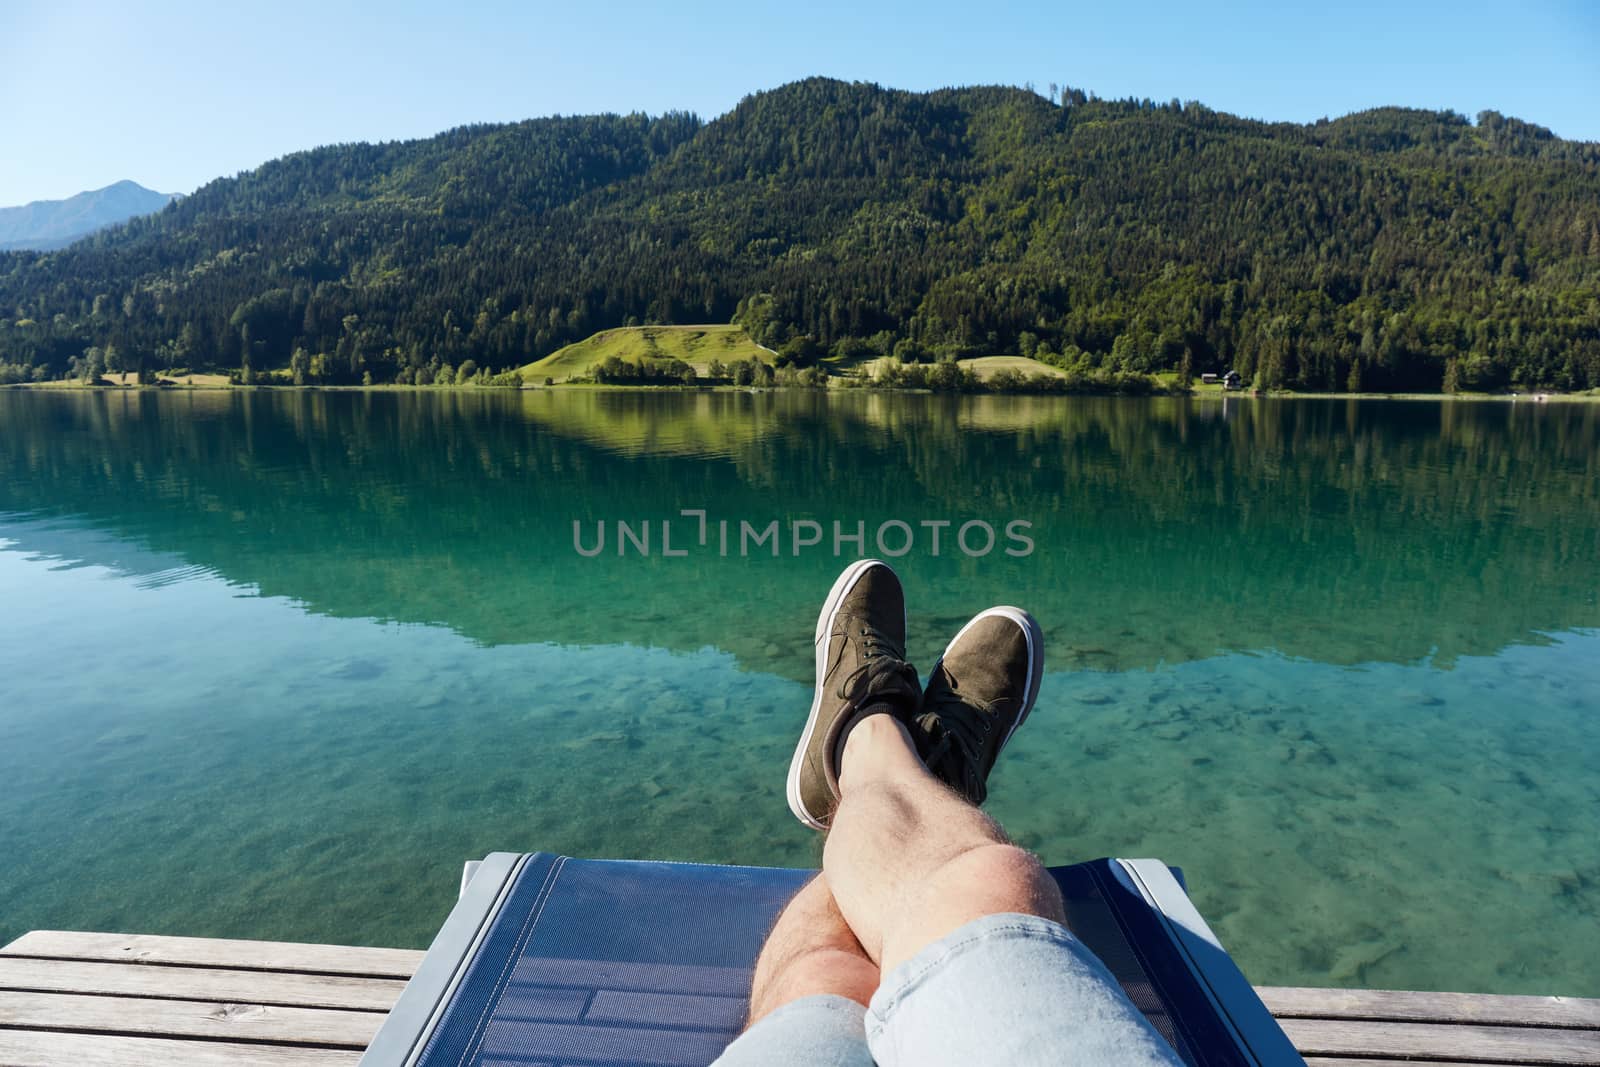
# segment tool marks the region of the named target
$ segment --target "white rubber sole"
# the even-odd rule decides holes
[[[1032,711],[1042,681],[1043,665],[1043,632],[1031,614],[1020,608],[1003,605],[987,609],[970,619],[950,641],[930,672],[930,678],[937,672],[944,658],[970,628],[986,618],[1000,616],[1018,625],[1024,632],[1027,647],[1029,674],[1022,700],[1022,710],[1001,741],[996,751],[997,757]]]
[[[787,799],[791,811],[804,825],[817,830],[827,830],[827,825],[807,811],[800,797],[799,784],[806,753],[813,738],[824,693],[823,680],[827,665],[828,642],[839,608],[847,593],[865,571],[875,566],[890,567],[880,560],[864,559],[847,566],[833,584],[825,600],[814,631],[814,651],[815,673],[814,696],[808,718],[791,762],[787,780]]]

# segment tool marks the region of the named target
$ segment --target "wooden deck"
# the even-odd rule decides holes
[[[0,1065],[141,1065],[274,1067],[355,1064],[423,954],[417,951],[149,936],[37,931],[0,950]],[[1258,992],[1310,1064],[1320,1067],[1371,1067],[1421,1061],[1440,1067],[1483,1065],[1600,1065],[1600,1000],[1263,987]]]

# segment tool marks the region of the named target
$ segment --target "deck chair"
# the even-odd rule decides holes
[[[802,870],[577,859],[542,853],[495,853],[469,867],[458,902],[363,1058],[362,1067],[497,1065],[531,1067],[703,1067],[715,1059],[742,1027],[753,964],[764,937],[785,902],[814,872]],[[1179,874],[1158,861],[1105,859],[1050,869],[1065,897],[1069,926],[1111,970],[1140,1011],[1191,1067],[1304,1065],[1300,1057],[1188,899]]]

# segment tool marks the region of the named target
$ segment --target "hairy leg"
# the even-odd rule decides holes
[[[764,945],[755,968],[747,1027],[791,1001],[818,994],[837,994],[866,1006],[879,982],[879,969],[867,956],[836,905],[825,875],[819,875],[805,886],[784,909]]]
[[[922,763],[905,728],[888,714],[873,714],[859,722],[846,737],[841,765],[840,800],[825,847],[824,872],[838,909],[868,957],[885,974],[923,948],[973,920],[990,914],[1020,912],[1062,922],[1064,917],[1060,893],[1048,873],[1031,854],[1011,844],[995,822],[931,775]]]

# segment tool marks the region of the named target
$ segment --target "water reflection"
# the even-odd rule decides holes
[[[706,508],[711,521],[766,523],[904,523],[1026,520],[1036,549],[1027,558],[967,558],[946,540],[936,559],[925,536],[899,564],[913,592],[913,635],[933,641],[979,597],[1030,604],[1048,628],[1054,665],[1122,668],[1206,657],[1220,650],[1270,650],[1332,664],[1453,659],[1600,623],[1600,467],[1595,407],[1454,403],[1233,401],[625,393],[10,393],[0,394],[0,502],[9,535],[34,551],[111,562],[74,541],[73,530],[92,529],[328,614],[442,624],[485,644],[625,642],[678,649],[721,647],[750,666],[804,678],[808,667],[792,636],[838,564],[827,535],[817,548],[718,552],[715,541],[681,559],[608,552],[589,560],[574,551],[572,522],[694,525],[682,509]]]

